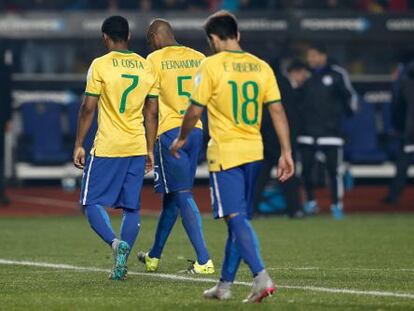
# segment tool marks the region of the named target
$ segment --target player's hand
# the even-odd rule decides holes
[[[176,138],[173,142],[170,147],[170,151],[173,156],[177,158],[180,158],[178,151],[181,149],[186,142],[186,140],[182,140],[178,138]]]
[[[287,154],[282,154],[279,160],[277,168],[277,177],[280,182],[284,182],[286,181],[291,177],[292,177],[295,171],[294,162],[291,153],[285,153]]]
[[[77,146],[79,147],[75,147],[73,155],[73,162],[76,167],[80,169],[83,169],[85,165],[85,151],[83,147],[81,146]]]
[[[147,156],[146,156],[145,173],[146,174],[152,171],[154,167],[154,156],[153,152],[148,152]]]

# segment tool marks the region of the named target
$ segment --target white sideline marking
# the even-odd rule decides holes
[[[366,296],[389,297],[403,298],[414,299],[414,294],[382,291],[368,291],[347,289],[306,286],[282,285],[277,288],[296,289],[308,291],[324,292],[329,293],[349,294]],[[109,270],[95,267],[84,267],[65,264],[57,264],[40,262],[8,260],[4,259],[0,259],[0,264],[7,265],[15,265],[57,269],[70,270],[94,272],[104,272],[109,273]],[[148,277],[156,277],[166,279],[182,281],[189,281],[203,283],[216,283],[217,279],[205,278],[195,278],[171,274],[155,273],[129,272],[128,275],[136,275]],[[235,282],[235,284],[250,287],[252,283],[246,282]]]

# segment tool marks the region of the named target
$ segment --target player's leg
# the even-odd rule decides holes
[[[272,294],[276,289],[275,285],[265,269],[263,261],[261,257],[260,246],[259,241],[255,232],[249,221],[252,217],[254,192],[256,187],[257,175],[261,165],[261,162],[253,162],[244,166],[245,184],[245,193],[247,205],[247,219],[244,220],[245,224],[250,228],[251,232],[249,235],[253,238],[252,245],[248,248],[254,247],[256,253],[255,256],[250,255],[251,257],[251,262],[252,266],[249,265],[254,277],[252,289],[250,293],[244,301],[247,302],[259,302],[264,298]],[[242,256],[245,262],[249,262]],[[236,243],[238,240],[236,236]],[[240,246],[239,251],[240,253]]]
[[[153,245],[148,253],[149,259],[160,259],[163,250],[167,240],[175,223],[178,216],[178,208],[173,199],[173,194],[164,194],[162,201],[162,210],[158,222],[154,240]],[[156,267],[148,269],[152,271],[156,271]]]
[[[259,168],[259,163],[255,162],[239,167],[219,172],[215,172],[211,173],[211,183],[214,212],[216,218],[225,218],[228,228],[229,236],[227,238],[233,242],[238,254],[248,265],[254,277],[254,286],[251,294],[248,298],[249,301],[259,301],[274,291],[274,285],[264,268],[260,253],[259,245],[257,237],[248,219],[252,212],[252,204],[255,187],[255,182]],[[204,293],[205,297],[214,296],[214,298],[225,299],[220,297],[218,289],[222,287],[225,282],[226,274],[222,272],[222,281],[219,282],[216,287],[209,290]],[[231,261],[224,261],[224,268],[233,271],[229,266]],[[228,244],[226,248],[226,256],[231,257],[227,251],[231,249],[232,244]],[[236,267],[232,275],[234,277],[237,267]],[[227,191],[230,187],[233,191]]]
[[[121,240],[127,242],[131,249],[135,243],[140,230],[141,219],[139,209],[134,209],[124,208],[123,213],[120,230],[120,236]]]
[[[149,252],[142,251],[138,252],[137,256],[138,260],[145,264],[147,272],[155,272],[158,268],[159,262],[162,252],[178,216],[178,207],[174,201],[173,194],[169,192],[169,186],[170,184],[167,180],[167,175],[165,169],[166,168],[165,157],[169,157],[168,147],[163,144],[165,133],[160,136],[155,145],[154,155],[155,157],[154,176],[154,186],[156,192],[162,194],[162,209],[157,226],[153,245]]]
[[[194,200],[192,192],[188,191],[179,191],[174,194],[174,198],[180,212],[182,223],[185,230],[196,253],[197,259],[189,268],[189,272],[192,273],[209,274],[214,273],[214,265],[210,259],[205,240],[202,228],[202,220],[197,206]]]
[[[134,245],[139,232],[140,224],[140,200],[145,168],[145,156],[136,156],[133,157],[124,158],[127,169],[120,194],[116,202],[116,206],[123,209],[123,215],[120,232],[121,232],[121,240],[114,252],[115,262],[114,268],[111,275],[113,279],[122,279],[126,277],[127,271],[127,262],[130,251]]]
[[[303,180],[306,199],[306,204],[305,202],[304,209],[305,213],[309,214],[313,214],[317,213],[319,209],[316,201],[314,195],[314,189],[313,178],[312,174],[315,161],[315,156],[316,150],[314,145],[304,144],[300,144],[300,150],[302,166],[302,178]]]
[[[209,274],[214,272],[214,265],[210,259],[202,228],[202,221],[198,206],[195,201],[191,190],[193,186],[197,165],[199,153],[202,147],[203,139],[203,134],[201,129],[194,129],[189,135],[187,144],[183,147],[180,160],[176,162],[175,168],[176,174],[180,174],[179,186],[179,190],[174,193],[174,198],[180,212],[182,223],[196,253],[197,259],[195,263],[189,268],[189,272],[194,273]]]
[[[103,204],[108,206],[114,203],[122,186],[121,187],[122,172],[118,175],[114,176],[114,171],[121,168],[118,161],[113,161],[109,158],[96,157],[92,155],[93,156],[88,157],[85,167],[82,182],[80,203],[84,211],[88,221],[91,227],[105,243],[111,246],[113,241],[117,238],[112,227],[109,216]],[[110,185],[113,180],[113,184],[111,188],[112,191],[107,191],[108,185]]]
[[[226,300],[232,298],[231,288],[234,281],[242,258],[239,253],[237,247],[235,243],[235,237],[231,231],[229,226],[228,229],[228,235],[226,243],[224,257],[222,265],[221,276],[219,282],[215,286],[210,289],[206,290],[203,294],[204,298],[209,299],[213,299]]]
[[[339,219],[343,218],[343,197],[344,193],[343,176],[343,150],[341,146],[323,146],[322,150],[326,157],[326,166],[328,173],[330,184],[331,198],[332,202],[331,209],[332,214],[335,219]]]
[[[109,158],[92,156],[88,158],[85,168],[82,184],[80,203],[83,207],[89,223],[93,229],[106,243],[112,247],[114,254],[127,252],[128,247],[126,243],[122,243],[117,239],[111,224],[110,219],[108,214],[103,206],[113,207],[117,206],[117,201],[119,196],[122,191],[125,177],[128,171],[128,167],[129,163],[128,159],[120,158]],[[121,280],[125,274],[120,267],[115,274],[111,272],[110,279]],[[115,261],[114,270],[117,266],[117,256],[114,256]]]
[[[112,244],[117,238],[110,221],[109,215],[108,214],[104,207],[98,204],[93,205],[88,205],[84,206],[84,211],[88,221],[91,227],[100,238],[106,243],[110,246],[112,246]]]
[[[179,128],[165,132],[161,135],[158,141],[156,155],[159,160],[157,189],[156,187],[157,192],[165,193],[171,200],[171,205],[177,208],[181,215],[183,225],[194,248],[197,256],[197,261],[190,267],[189,271],[197,273],[214,273],[214,266],[209,256],[202,230],[201,219],[198,208],[191,191],[193,184],[197,163],[198,156],[202,143],[202,132],[199,128],[192,131],[184,148],[180,150],[180,158],[178,159],[172,156],[169,151],[169,147],[178,134]],[[176,214],[171,211],[171,217],[174,221],[167,222],[159,229],[165,233],[170,232],[175,221]]]

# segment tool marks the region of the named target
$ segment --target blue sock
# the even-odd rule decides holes
[[[183,225],[190,240],[196,252],[197,260],[199,264],[205,264],[209,260],[209,256],[206,245],[202,230],[202,223],[200,214],[197,206],[194,200],[191,192],[186,191],[184,192],[176,192],[174,195],[175,201],[179,208],[182,220]]]
[[[107,244],[111,246],[113,240],[117,238],[111,225],[109,216],[107,212],[103,206],[99,205],[87,205],[85,208],[85,213],[89,223],[92,228]]]
[[[229,282],[233,282],[235,278],[239,265],[241,261],[241,257],[239,254],[237,247],[235,243],[235,236],[231,231],[229,225],[228,230],[228,237],[225,249],[225,253],[221,273],[221,281]]]
[[[121,240],[127,242],[131,250],[134,245],[140,229],[140,214],[138,209],[123,209],[123,214],[122,221],[120,229],[120,236]]]
[[[149,253],[150,258],[160,258],[164,247],[166,242],[175,223],[178,216],[178,207],[174,201],[172,194],[165,194],[163,197],[163,208],[159,218],[154,242],[150,252]]]
[[[264,265],[261,258],[258,240],[255,233],[246,216],[242,214],[239,214],[234,217],[228,220],[228,225],[231,231],[235,237],[235,243],[240,255],[249,267],[254,276],[261,271],[264,270]]]

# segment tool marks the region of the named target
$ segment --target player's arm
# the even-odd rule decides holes
[[[158,126],[158,97],[147,97],[145,102],[144,109],[144,123],[146,136],[147,146],[147,151],[148,153],[145,171],[147,173],[153,169],[154,161],[154,147],[157,134]]]
[[[78,118],[78,122],[76,138],[74,149],[73,158],[74,165],[78,168],[83,169],[85,162],[85,151],[83,147],[83,143],[86,136],[92,124],[97,106],[99,97],[86,95],[80,108]]]
[[[187,110],[182,123],[180,130],[179,136],[176,138],[171,146],[170,150],[173,155],[178,158],[178,151],[185,143],[188,136],[195,126],[200,119],[202,115],[204,108],[203,106],[192,103]]]
[[[281,148],[281,155],[279,159],[277,171],[277,176],[280,181],[283,182],[289,179],[294,173],[294,164],[292,156],[291,146],[290,139],[290,133],[288,121],[283,107],[281,104],[270,104],[269,107],[269,111],[272,119],[273,125],[277,134]]]
[[[265,64],[266,68],[267,82],[265,90],[264,105],[268,107],[274,128],[277,134],[281,148],[281,155],[279,159],[277,170],[277,176],[280,181],[283,182],[290,178],[294,173],[294,165],[291,148],[290,139],[290,134],[288,122],[283,106],[281,103],[281,97],[280,92],[275,75],[271,67]]]
[[[190,101],[190,105],[185,114],[180,131],[179,136],[175,139],[170,148],[171,153],[176,157],[179,158],[178,152],[181,147],[186,143],[186,139],[201,117],[205,106],[209,103],[211,97],[212,91],[212,73],[210,73],[209,68],[204,60],[195,78],[194,83],[194,87],[191,96]]]

